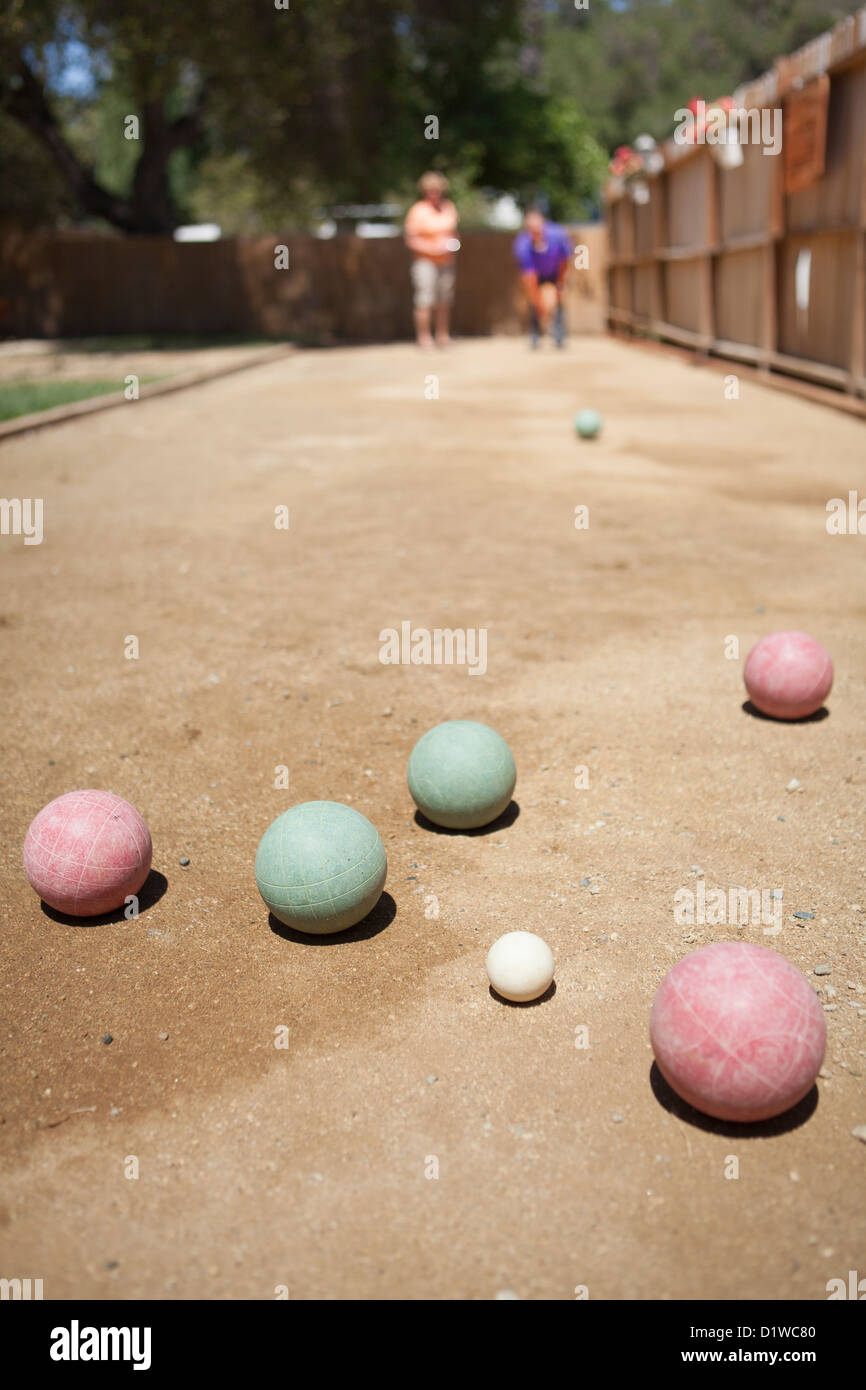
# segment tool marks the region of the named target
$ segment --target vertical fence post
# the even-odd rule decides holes
[[[866,393],[866,159],[864,159],[861,175],[858,226],[856,237],[855,269],[853,290],[854,298],[854,308],[852,322],[852,338],[850,362],[850,376],[848,389],[852,394]]]
[[[758,368],[762,374],[770,375],[772,358],[778,350],[778,318],[779,314],[778,295],[778,252],[786,234],[785,217],[785,175],[783,158],[778,154],[773,160],[768,215],[767,238],[763,253],[762,276],[761,348],[763,356]]]
[[[622,273],[627,287],[626,294],[627,301],[626,306],[629,317],[629,333],[634,335],[634,319],[636,310],[635,299],[635,286],[634,263],[636,251],[636,217],[635,212],[636,206],[629,192],[624,198],[621,203],[624,213],[623,221],[627,230],[625,241],[625,250],[627,261]]]
[[[654,330],[665,321],[664,268],[660,253],[667,244],[667,176],[663,171],[655,177],[652,184],[652,241],[649,251],[652,258],[650,265],[651,285],[651,304],[650,313]]]
[[[709,172],[706,183],[707,199],[703,229],[704,251],[700,263],[700,290],[699,331],[707,341],[704,350],[705,355],[716,340],[715,319],[714,267],[719,241],[719,171],[711,155],[707,153],[702,156],[708,163]]]

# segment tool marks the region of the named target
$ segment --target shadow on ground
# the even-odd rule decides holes
[[[442,835],[457,836],[484,836],[504,829],[513,824],[520,814],[520,807],[513,799],[497,819],[484,826],[470,829],[453,828],[441,826],[429,820],[420,810],[415,813],[414,819],[419,828]]]
[[[654,1061],[649,1074],[650,1085],[657,1100],[662,1107],[677,1118],[709,1133],[739,1139],[774,1137],[797,1129],[809,1119],[817,1108],[819,1097],[817,1086],[813,1085],[805,1097],[792,1108],[780,1115],[768,1120],[746,1123],[738,1123],[720,1120],[700,1112],[679,1097],[665,1080],[657,1065]]]
[[[553,998],[556,992],[556,984],[553,980],[544,993],[535,999],[523,1001],[510,1000],[499,994],[493,986],[489,986],[489,994],[496,1003],[507,1007],[519,1009],[530,1008],[541,1005]]]
[[[792,720],[780,719],[765,713],[757,708],[750,700],[746,700],[741,707],[744,712],[757,719],[780,724],[791,724],[795,725],[816,723],[824,720],[829,717],[830,711],[825,705],[808,716]]]
[[[396,903],[389,893],[383,892],[376,905],[368,915],[353,927],[337,933],[306,933],[295,929],[280,921],[273,913],[269,913],[269,925],[272,932],[287,941],[292,941],[308,945],[336,945],[369,939],[376,936],[390,925],[396,915]]]
[[[79,917],[61,913],[42,901],[41,906],[42,912],[53,921],[65,925],[85,928],[125,922],[133,926],[140,916],[152,907],[163,897],[168,887],[168,881],[162,873],[152,869],[138,895],[138,912],[136,916],[126,917],[126,907],[121,907],[111,912],[88,917],[83,916]]]

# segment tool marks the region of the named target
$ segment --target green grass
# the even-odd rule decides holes
[[[50,380],[0,383],[0,421],[5,421],[25,415],[101,395],[119,392],[124,389],[124,381],[116,379],[112,381]],[[140,378],[142,383],[159,378]]]

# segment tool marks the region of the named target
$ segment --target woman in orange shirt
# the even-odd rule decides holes
[[[414,315],[418,345],[425,349],[435,344],[431,332],[431,311],[436,306],[436,342],[440,347],[450,344],[449,320],[456,276],[455,254],[460,244],[455,235],[458,224],[458,215],[453,203],[444,196],[448,187],[448,180],[437,172],[428,172],[418,181],[422,197],[409,209],[404,226],[405,241],[413,255],[411,273],[414,295]]]

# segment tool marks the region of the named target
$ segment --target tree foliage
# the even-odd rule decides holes
[[[139,0],[42,0],[38,11],[15,0],[0,23],[0,87],[4,134],[13,122],[26,132],[29,148],[49,157],[64,195],[87,217],[101,219],[126,232],[169,232],[191,207],[202,208],[191,171],[204,166],[214,190],[220,186],[219,160],[239,171],[248,204],[258,197],[272,209],[308,199],[312,189],[329,201],[376,201],[389,191],[403,189],[429,164],[470,169],[479,183],[520,193],[543,185],[561,205],[578,203],[596,188],[602,154],[576,112],[554,99],[524,69],[524,4],[518,0],[414,0],[322,0],[285,9],[230,0],[197,0],[196,5],[142,6]],[[71,51],[86,57],[88,83],[75,97],[63,92]],[[140,118],[140,140],[124,149],[124,113]],[[430,114],[439,121],[439,139],[425,139]]]
[[[676,111],[695,95],[711,99],[732,93],[735,88],[772,67],[777,57],[790,53],[855,11],[863,0],[687,0],[590,0],[589,9],[576,10],[572,0],[552,0],[547,4],[543,71],[549,87],[579,103],[601,143],[610,150],[645,131],[662,140],[672,133]]]
[[[129,0],[9,0],[0,20],[0,215],[49,222],[72,218],[107,223],[124,232],[169,232],[184,218],[224,221],[246,231],[303,221],[317,202],[373,202],[410,192],[421,169],[437,166],[456,176],[458,185],[545,198],[555,216],[572,217],[592,202],[600,187],[608,150],[646,130],[660,138],[670,133],[676,112],[692,95],[721,96],[856,8],[856,0],[594,0],[582,11],[570,0],[295,0],[287,9],[270,0],[207,0],[151,6]],[[126,139],[125,117],[138,117],[141,138]],[[438,139],[428,139],[431,116],[438,120]]]

